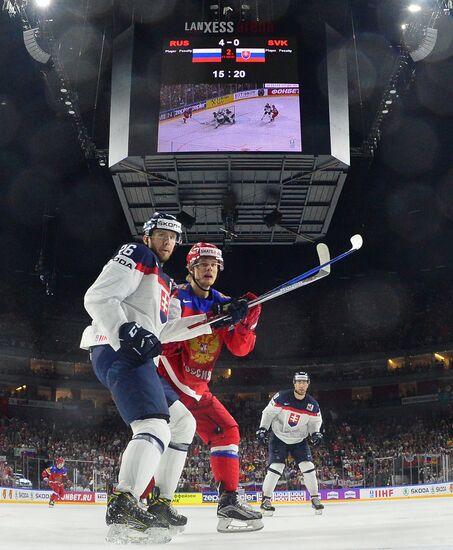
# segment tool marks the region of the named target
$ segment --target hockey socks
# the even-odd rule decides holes
[[[211,454],[210,458],[211,466],[216,482],[221,482],[224,490],[230,492],[236,491],[239,483],[239,464],[238,445],[229,445],[227,446],[219,446],[211,448]]]
[[[272,495],[278,481],[284,470],[284,464],[280,463],[272,463],[269,467],[262,486],[263,495],[272,499]]]
[[[184,467],[187,455],[189,444],[177,444],[170,442],[169,446],[164,453],[155,476],[155,484],[160,490],[160,496],[171,501],[173,498],[176,488]]]
[[[168,445],[170,437],[170,431],[165,420],[152,418],[154,419],[139,420],[132,422],[131,427],[133,429],[134,435],[123,453],[119,475],[119,479],[117,487],[117,491],[130,493],[137,499],[139,499],[147,487],[157,468],[163,452]]]

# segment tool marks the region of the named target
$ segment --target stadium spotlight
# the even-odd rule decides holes
[[[44,9],[50,6],[52,0],[35,0],[35,5],[39,8]]]
[[[421,11],[421,6],[417,4],[410,4],[407,8],[408,11],[412,13],[416,13]]]
[[[276,225],[280,225],[283,215],[278,209],[274,209],[273,211],[263,217],[264,222],[268,228],[274,227]]]
[[[438,34],[438,30],[434,28],[428,27],[425,32],[421,43],[419,47],[408,53],[414,62],[417,62],[425,58],[432,53],[436,43]]]
[[[177,220],[185,227],[190,230],[196,222],[196,218],[183,210],[181,210],[176,216]]]
[[[48,63],[51,57],[51,55],[43,50],[38,44],[36,39],[36,35],[38,31],[38,28],[34,28],[23,31],[23,38],[26,49],[32,58],[41,63],[44,64]]]

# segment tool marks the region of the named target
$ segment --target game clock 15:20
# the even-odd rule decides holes
[[[190,38],[167,38],[164,42],[162,68],[162,84],[233,82],[287,82],[298,83],[296,39],[283,36],[212,36],[197,36]]]

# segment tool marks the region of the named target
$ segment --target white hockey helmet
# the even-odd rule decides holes
[[[144,235],[150,236],[153,230],[158,229],[163,229],[172,231],[176,233],[177,237],[176,241],[179,245],[182,241],[182,228],[181,223],[177,220],[175,216],[167,213],[155,212],[151,218],[144,224],[143,229]]]
[[[300,381],[305,381],[309,383],[310,383],[310,374],[309,376],[308,372],[302,371],[298,371],[294,373],[293,378],[293,383]]]

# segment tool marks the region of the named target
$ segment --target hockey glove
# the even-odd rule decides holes
[[[260,427],[256,432],[256,437],[257,439],[259,444],[265,446],[268,444],[268,431],[265,427]]]
[[[143,328],[142,326],[135,322],[123,323],[119,329],[120,353],[136,362],[139,358],[141,364],[161,354],[161,344],[157,337],[152,333]]]
[[[323,438],[323,434],[320,432],[313,432],[309,437],[309,442],[311,446],[316,446],[320,444],[322,442]]]
[[[258,305],[253,307],[249,308],[245,317],[238,325],[239,329],[243,329],[246,331],[250,331],[255,329],[259,319],[261,312],[262,307],[259,303]],[[256,294],[249,292],[240,299],[245,299],[249,302],[257,298]]]
[[[215,314],[226,315],[228,316],[225,319],[217,321],[210,326],[214,329],[216,329],[228,326],[235,325],[246,317],[248,310],[248,301],[244,298],[239,300],[235,299],[232,299],[231,302],[224,304],[216,304],[216,307],[214,311]]]

